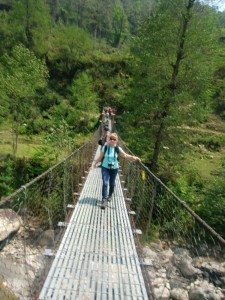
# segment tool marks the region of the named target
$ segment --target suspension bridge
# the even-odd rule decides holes
[[[120,169],[116,181],[116,188],[112,201],[108,202],[105,210],[101,210],[101,169],[97,168],[88,174],[89,166],[99,153],[100,147],[97,143],[100,132],[96,132],[92,139],[63,160],[4,199],[0,204],[1,210],[16,212],[21,220],[21,227],[11,241],[7,241],[0,254],[1,264],[0,278],[4,288],[5,299],[71,300],[76,299],[88,300],[95,299],[164,299],[155,294],[151,280],[152,265],[146,261],[142,248],[155,237],[169,245],[188,249],[193,257],[208,258],[219,263],[225,259],[225,240],[197,215],[150,171],[144,164],[120,159]],[[13,267],[8,262],[12,261],[18,270],[17,278],[12,279]],[[121,140],[119,145],[127,152],[131,152]],[[14,242],[16,246],[16,256],[9,244]],[[16,298],[7,298],[10,290],[10,296]]]

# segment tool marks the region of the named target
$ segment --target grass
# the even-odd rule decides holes
[[[38,150],[42,145],[41,140],[41,136],[28,136],[30,137],[24,136],[19,136],[17,153],[17,157],[32,157]],[[11,154],[13,153],[13,146],[12,148],[13,142],[13,137],[11,131],[3,127],[1,127],[0,136],[0,153],[4,155]]]
[[[42,138],[43,140],[43,135],[32,135],[34,136],[19,135],[17,153],[17,157],[20,158],[30,158],[37,154],[39,149],[44,146],[46,147],[46,145],[43,145]],[[11,131],[7,128],[5,124],[0,126],[0,152],[2,155],[13,154],[13,137]],[[79,146],[91,139],[92,134],[93,133],[85,135],[81,134],[77,134],[76,137],[75,141],[75,145]],[[61,159],[69,154],[68,153],[62,152],[60,156],[60,160]]]
[[[203,127],[207,128],[208,129],[215,131],[213,132],[218,132],[222,134],[225,134],[225,121],[220,118],[219,116],[212,114],[210,115],[209,115],[208,119],[204,125],[203,123]]]
[[[40,146],[42,145],[37,145],[27,144],[19,143],[18,146],[17,153],[17,157],[26,157],[28,158],[33,156],[38,152],[38,148],[42,147]],[[4,155],[11,154],[13,153],[12,148],[12,144],[0,144],[0,153]]]
[[[221,159],[224,158],[224,153],[219,152],[219,153],[206,152],[208,153],[204,155],[199,155],[199,152],[195,155],[189,156],[187,159],[188,164],[191,169],[196,169],[199,175],[202,179],[208,179],[206,180],[212,179],[219,170],[220,169],[222,164]]]
[[[222,168],[222,164],[225,157],[225,122],[218,117],[219,116],[211,115],[208,118],[207,122],[197,127],[189,127],[186,132],[190,139],[189,141],[192,146],[192,148],[186,157],[185,164],[189,165],[190,169],[195,169],[203,180],[209,180],[213,178]],[[215,151],[211,149],[207,149],[207,143],[211,140],[217,142],[220,146],[219,151]]]

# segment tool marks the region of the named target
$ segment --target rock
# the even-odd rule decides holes
[[[0,249],[2,249],[5,245],[9,239],[11,239],[20,228],[22,221],[21,219],[13,210],[9,209],[0,209]]]
[[[167,264],[171,262],[174,254],[172,250],[170,249],[162,251],[159,255],[159,257],[162,263],[162,265]]]
[[[188,292],[186,290],[179,288],[175,288],[177,289],[172,289],[170,293],[170,298],[172,298],[174,300],[189,300]]]
[[[189,256],[190,254],[189,250],[188,250],[184,248],[177,248],[174,250],[174,254],[177,256],[185,256],[183,255]]]
[[[149,248],[151,247],[146,246],[143,248],[143,252],[144,256],[146,256],[150,259],[154,259],[158,256],[157,255],[154,251]]]
[[[217,275],[218,274],[222,276],[225,276],[225,267],[221,264],[217,262],[211,261],[209,262],[203,262],[201,266],[203,268],[209,272],[210,272],[214,271]]]
[[[189,279],[193,277],[198,277],[196,276],[203,273],[198,269],[192,266],[191,262],[187,260],[184,260],[182,261],[178,264],[178,267],[181,273],[185,278],[189,278]]]
[[[217,295],[213,289],[211,289],[203,287],[196,287],[192,289],[191,289],[189,293],[189,299],[192,300],[221,300],[221,297],[218,293]]]
[[[155,252],[161,252],[162,251],[162,247],[161,243],[155,243],[151,242],[150,244],[150,248]]]
[[[37,244],[42,247],[50,247],[50,248],[54,246],[54,236],[55,238],[54,230],[47,230],[40,234],[40,235],[37,240]]]
[[[0,299],[5,300],[19,300],[19,297],[15,296],[13,292],[12,293],[8,287],[7,288],[7,284],[6,282],[2,282],[1,284],[0,282]]]
[[[165,300],[169,300],[170,298],[170,292],[165,286],[161,286],[157,288],[154,288],[154,293],[156,297],[156,299]]]
[[[184,277],[189,279],[198,277],[196,276],[203,273],[197,268],[195,268],[192,264],[192,258],[186,253],[188,252],[182,251],[184,252],[179,252],[179,254],[175,254],[174,256],[174,260],[173,260],[175,265],[179,270]],[[176,251],[175,253],[177,253]]]
[[[7,294],[10,290],[12,291],[19,297],[23,295],[24,296],[29,296],[30,287],[27,279],[24,275],[26,272],[26,266],[8,259],[7,258],[3,261],[0,260],[0,264],[1,274],[0,279],[1,281],[6,283],[7,289],[6,288]],[[4,299],[5,298],[0,298],[0,299]]]
[[[189,284],[189,280],[185,278],[181,277],[173,277],[169,282],[172,290],[173,289],[186,289]]]
[[[224,282],[225,270],[224,266],[223,266],[217,262],[213,261],[209,262],[203,262],[201,265],[200,269],[201,269],[203,273],[203,277],[207,279],[209,282],[213,282],[215,286],[220,286],[220,287],[224,286]]]
[[[21,299],[28,299],[30,295],[31,288],[30,283],[34,281],[38,276],[45,265],[46,261],[43,255],[43,249],[39,247],[27,244],[25,251],[24,245],[23,232],[19,231],[10,242],[6,244],[4,248],[0,252],[0,282],[5,283],[8,295],[8,291],[13,291],[14,298],[9,298],[10,300]],[[0,293],[0,300],[8,300],[8,298],[2,298]],[[0,288],[1,291],[1,285]]]

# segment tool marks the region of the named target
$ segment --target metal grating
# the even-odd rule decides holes
[[[81,300],[130,299],[148,299],[145,286],[129,220],[121,185],[118,175],[116,181],[116,187],[113,199],[107,205],[105,210],[100,209],[101,201],[101,169],[97,168],[89,173],[82,191],[69,223],[62,241],[40,294],[39,300],[46,300],[50,299],[59,300]],[[98,156],[99,148],[96,154]]]

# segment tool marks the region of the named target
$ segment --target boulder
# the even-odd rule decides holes
[[[0,250],[2,249],[7,242],[9,240],[17,233],[20,228],[22,221],[18,214],[13,211],[14,210],[8,209],[0,209]]]
[[[189,300],[188,292],[186,290],[179,288],[175,288],[177,289],[172,289],[170,293],[170,298],[174,300]]]
[[[215,293],[214,289],[202,287],[196,287],[192,289],[191,289],[189,293],[189,299],[192,300],[222,300],[221,295]]]

